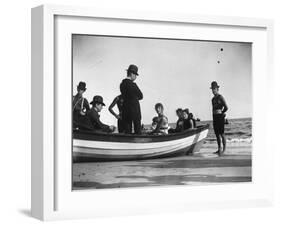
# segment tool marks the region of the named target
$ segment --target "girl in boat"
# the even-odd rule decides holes
[[[184,111],[183,109],[184,126],[184,130],[192,129],[194,128],[194,124],[192,118],[191,119],[191,114],[189,113],[189,109],[185,109]]]
[[[170,131],[167,132],[172,133],[176,133],[184,131],[184,126],[183,111],[181,108],[178,108],[176,111],[176,113],[178,117],[177,123],[176,124],[176,128],[172,128],[168,130]]]
[[[160,135],[164,135],[168,134],[168,130],[169,128],[168,123],[168,119],[164,114],[164,108],[162,104],[161,103],[157,103],[155,106],[155,111],[157,112],[158,116],[156,117],[154,117],[154,124],[155,128],[152,132],[152,134]]]

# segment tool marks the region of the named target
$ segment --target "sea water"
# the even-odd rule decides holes
[[[213,128],[212,121],[205,121],[197,122],[197,125],[201,125],[210,124],[209,132],[202,147],[198,153],[192,156],[183,156],[172,158],[154,159],[134,161],[110,162],[93,162],[77,163],[73,164],[73,190],[86,189],[121,188],[135,187],[156,186],[181,185],[201,185],[217,183],[250,182],[252,179],[251,165],[252,165],[251,157],[252,135],[252,118],[244,118],[242,119],[228,119],[228,124],[225,125],[225,133],[227,141],[227,147],[225,155],[219,156],[213,153],[217,148],[216,139]],[[170,123],[171,128],[176,124]]]
[[[228,124],[225,124],[225,135],[228,143],[246,143],[251,144],[252,142],[252,118],[242,118],[238,119],[228,119]],[[205,140],[206,142],[211,143],[216,142],[216,137],[214,133],[213,126],[213,122],[211,121],[204,121],[196,123],[199,125],[208,124],[210,124],[210,127],[208,135],[206,139]]]

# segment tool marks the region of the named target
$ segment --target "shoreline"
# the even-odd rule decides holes
[[[227,148],[225,154],[221,156],[212,153],[217,149],[216,143],[204,143],[199,152],[191,156],[183,156],[179,157],[158,159],[133,161],[111,162],[73,163],[73,190],[96,189],[124,188],[135,187],[185,185],[197,185],[216,184],[240,182],[252,182],[252,148],[251,144],[243,143],[227,144]]]

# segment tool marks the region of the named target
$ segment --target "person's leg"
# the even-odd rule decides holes
[[[220,154],[221,152],[221,141],[220,134],[216,133],[216,137],[217,141],[218,149],[215,153],[214,151],[214,154]]]
[[[219,133],[222,139],[223,149],[222,148],[222,153],[225,152],[226,146],[226,140],[224,132],[225,122],[225,116],[223,115],[221,115],[220,126]]]
[[[133,121],[134,125],[134,130],[135,134],[141,134],[141,120],[135,120]]]
[[[226,140],[224,132],[222,135],[221,133],[223,147],[222,152],[225,152],[226,148]]]
[[[219,133],[219,120],[218,115],[213,115],[213,122],[214,134],[215,132],[218,148],[219,149],[215,152],[213,153],[216,154],[220,154],[221,148],[221,139]]]
[[[131,134],[132,132],[132,120],[128,119],[126,120],[124,120],[124,132],[127,134]]]
[[[123,121],[120,119],[119,118],[117,122],[118,126],[118,132],[121,133],[125,132],[124,125]]]
[[[120,133],[124,133],[125,131],[125,124],[123,119],[119,119],[120,121],[120,126],[119,124],[120,128]]]

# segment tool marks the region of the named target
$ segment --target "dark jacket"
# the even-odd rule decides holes
[[[99,130],[105,132],[110,132],[110,129],[108,125],[104,124],[100,121],[100,116],[96,110],[92,107],[90,111],[87,112],[87,117],[91,126],[93,130]]]
[[[78,94],[77,93],[74,97],[73,95],[73,100],[72,104],[73,106],[73,110],[74,112],[78,112],[79,114],[79,112],[84,110],[85,111],[91,110],[90,109],[90,107],[88,102],[86,98],[83,97]]]
[[[89,127],[86,122],[87,119],[85,119],[86,117],[86,112],[90,110],[89,104],[86,98],[83,97],[78,94],[74,96],[73,95],[73,100],[72,104],[73,110],[73,127],[76,128],[85,129],[89,129]]]
[[[189,129],[191,129],[193,127],[194,128],[193,120],[189,118],[187,119],[185,119],[184,122],[184,130]]]
[[[175,132],[180,132],[184,131],[184,120],[182,119],[178,119],[176,125]]]
[[[141,120],[141,111],[140,107],[139,100],[143,99],[143,95],[136,83],[129,79],[125,79],[121,82],[120,86],[120,90],[122,95],[124,99],[123,108],[123,119],[126,120]]]

